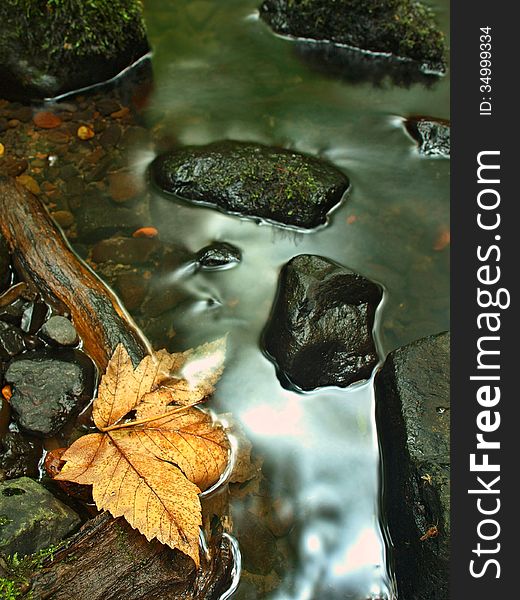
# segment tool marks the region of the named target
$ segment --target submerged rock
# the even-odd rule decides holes
[[[11,259],[9,249],[6,242],[4,237],[0,233],[0,292],[3,292],[8,286],[11,279]]]
[[[264,333],[264,345],[267,352],[275,361],[283,377],[299,388],[307,391],[323,386],[347,386],[356,381],[369,378],[378,361],[378,357],[372,333],[376,309],[382,298],[382,290],[378,285],[358,274],[326,258],[312,255],[298,255],[282,268],[277,295],[269,322]]]
[[[60,541],[80,525],[80,518],[73,510],[58,500],[40,484],[25,477],[0,483],[0,552],[10,556],[17,552],[20,557],[31,554],[55,544]]]
[[[399,596],[416,600],[443,600],[449,596],[450,516],[450,333],[442,333],[415,342],[391,353],[376,380],[377,400],[377,422],[382,445],[385,473],[385,507],[394,547]]]
[[[45,349],[28,352],[11,362],[5,374],[6,381],[12,385],[13,393],[10,403],[17,423],[26,431],[45,436],[50,436],[56,434],[71,415],[82,407],[92,398],[95,375],[93,363],[84,353],[76,350],[55,350]]]
[[[188,146],[155,158],[151,166],[151,179],[164,191],[195,202],[216,207],[228,212],[271,221],[300,228],[311,229],[326,223],[328,212],[340,202],[349,186],[348,178],[333,166],[316,158],[287,150],[254,143],[224,141],[202,146]]]
[[[25,349],[24,338],[23,332],[17,326],[0,321],[0,358],[4,360],[8,360],[20,353]]]
[[[237,247],[225,242],[214,242],[214,243],[201,249],[196,255],[196,259],[201,268],[205,270],[221,270],[231,268],[241,262],[241,252]]]
[[[374,52],[389,53],[397,57],[411,59],[425,64],[429,69],[442,70],[444,66],[444,38],[442,33],[437,29],[431,9],[412,0],[265,0],[260,7],[261,17],[278,33],[295,37],[323,41],[328,41]]]
[[[38,464],[41,458],[42,454],[41,442],[23,435],[16,431],[8,431],[0,438],[0,480],[7,480],[24,476],[38,478]]]
[[[419,153],[426,156],[438,156],[450,158],[450,123],[449,121],[427,117],[411,117],[405,121],[405,128],[418,145]]]
[[[116,0],[109,2],[102,0],[93,0],[87,3],[82,0],[55,0],[50,8],[49,3],[22,0],[15,2],[1,2],[0,9],[1,34],[0,39],[0,95],[12,99],[26,99],[52,97],[108,80],[146,54],[149,50],[142,15],[142,3],[137,0]]]

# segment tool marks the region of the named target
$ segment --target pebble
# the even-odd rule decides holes
[[[38,127],[42,129],[53,129],[60,126],[63,120],[58,116],[50,112],[39,112],[34,115],[33,120],[34,124]]]
[[[117,171],[109,174],[109,192],[112,200],[119,203],[121,202],[125,202],[136,197],[140,193],[142,192],[144,186],[141,180],[136,178],[133,173],[126,171]]]
[[[35,179],[29,175],[24,174],[17,177],[17,181],[33,194],[37,195],[40,193],[40,189],[39,185]]]
[[[74,222],[74,218],[73,214],[69,211],[65,210],[59,210],[51,213],[51,215],[61,228],[67,228],[71,226]]]
[[[48,320],[43,326],[40,331],[40,336],[53,345],[66,346],[73,346],[77,345],[79,340],[77,332],[71,321],[64,317],[63,316],[55,315]]]

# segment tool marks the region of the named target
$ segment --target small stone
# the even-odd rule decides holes
[[[118,112],[121,108],[120,104],[115,100],[110,98],[106,98],[100,100],[96,102],[96,108],[103,116],[107,116],[114,112]]]
[[[32,119],[33,115],[33,109],[29,106],[22,106],[12,111],[12,117],[19,120],[20,122],[27,123]]]
[[[38,127],[44,129],[53,129],[58,127],[62,124],[62,119],[58,116],[50,112],[39,112],[34,115],[33,120],[34,124]]]
[[[0,480],[11,479],[24,476],[33,477],[38,477],[38,463],[41,458],[42,450],[41,445],[35,440],[14,431],[8,431],[1,437],[0,444]]]
[[[11,156],[6,156],[3,161],[2,169],[1,167],[0,171],[5,171],[6,174],[11,177],[16,177],[20,175],[25,172],[29,165],[27,160],[23,159],[17,159]]]
[[[33,194],[38,195],[40,192],[40,186],[34,178],[26,174],[24,174],[17,177],[17,181]]]
[[[81,409],[92,397],[94,387],[95,371],[92,361],[83,353],[77,350],[45,348],[47,349],[29,351],[11,362],[5,374],[5,380],[12,386],[13,394],[11,401],[15,421],[26,431],[43,436],[52,436],[59,431],[71,415]]]
[[[0,321],[0,357],[4,360],[9,360],[24,351],[25,348],[23,332],[19,328],[14,325]]]
[[[80,126],[77,131],[77,136],[79,139],[84,141],[92,139],[95,135],[94,131],[91,128],[87,126]]]
[[[2,157],[5,153],[5,147],[1,142],[0,144],[0,157]]]
[[[61,210],[50,213],[51,215],[61,228],[67,228],[71,226],[74,222],[74,218],[73,214],[69,211],[65,210]]]
[[[405,121],[406,130],[417,143],[420,154],[426,156],[434,156],[450,158],[450,123],[449,121],[427,117],[411,117]]]
[[[147,227],[142,227],[138,229],[132,233],[132,237],[137,238],[153,238],[158,237],[158,230],[154,227],[149,226]]]
[[[116,290],[126,308],[131,311],[138,309],[142,304],[148,291],[149,283],[143,276],[143,275],[137,272],[122,273],[117,277],[116,286]]]
[[[55,315],[48,320],[43,326],[40,331],[40,334],[45,340],[54,345],[65,346],[75,346],[78,344],[79,340],[77,332],[71,321],[64,317],[63,316]]]
[[[46,136],[49,141],[55,144],[59,144],[61,145],[68,144],[71,138],[68,132],[64,131],[53,130],[49,132]]]
[[[20,125],[20,121],[17,119],[10,119],[8,122],[8,127],[12,129],[16,128]]]
[[[122,109],[117,111],[113,112],[110,116],[115,119],[120,119],[125,117],[129,115],[131,110],[127,107],[123,107]]]
[[[142,180],[133,173],[126,171],[117,171],[109,174],[109,192],[113,201],[120,203],[133,199],[143,191],[144,187]]]
[[[240,263],[242,257],[240,249],[226,242],[216,242],[201,249],[196,255],[196,259],[202,269],[207,270],[222,270],[231,268]]]
[[[106,148],[110,148],[118,144],[121,138],[121,134],[122,134],[120,126],[116,124],[110,124],[99,137],[99,142],[102,146]]]
[[[3,554],[12,555],[16,553],[20,556],[28,555],[57,543],[79,526],[81,521],[78,515],[70,508],[54,497],[51,493],[38,483],[26,477],[14,479],[0,484],[0,513],[3,522],[0,528],[0,550]]]
[[[322,386],[334,386],[345,387],[357,381],[369,378],[379,361],[372,332],[374,324],[375,312],[382,298],[382,290],[378,285],[358,274],[326,258],[312,255],[299,255],[289,261],[282,269],[278,290],[272,313],[264,334],[265,348],[270,357],[276,362],[282,382],[288,382],[302,390],[309,391]]]

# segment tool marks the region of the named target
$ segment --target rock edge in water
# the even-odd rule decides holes
[[[369,378],[379,360],[372,333],[376,310],[382,298],[382,290],[380,286],[358,274],[328,259],[313,255],[299,255],[290,260],[282,269],[277,294],[263,338],[264,348],[279,368],[279,375],[301,390],[308,391],[325,386],[345,387],[355,382]]]
[[[18,100],[28,100],[54,97],[109,80],[149,52],[142,12],[142,3],[138,0],[92,0],[88,3],[81,0],[55,0],[50,10],[47,2],[36,2],[32,0],[7,0],[0,4],[0,64],[0,96]]]
[[[349,187],[349,180],[343,173],[325,161],[293,151],[254,143],[231,141],[222,141],[203,146],[188,146],[157,157],[150,166],[151,179],[162,190],[190,201],[218,208],[226,212],[269,221],[301,229],[313,229],[327,222],[327,214],[340,203]]]
[[[444,36],[435,24],[433,12],[425,5],[409,0],[265,0],[260,7],[260,15],[271,27],[277,33],[298,38],[332,42],[350,46],[372,52],[389,53],[398,58],[410,59],[423,64],[427,70],[443,71],[445,67],[444,54]]]
[[[449,596],[450,521],[450,334],[446,332],[433,336],[426,337],[390,353],[376,381],[376,419],[382,447],[385,484],[384,504],[393,545],[399,596],[406,600],[445,600]]]

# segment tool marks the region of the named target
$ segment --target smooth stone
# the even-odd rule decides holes
[[[122,264],[142,264],[147,262],[159,250],[161,245],[159,240],[154,238],[137,238],[115,237],[97,242],[92,251],[92,260],[97,263],[112,262]]]
[[[221,270],[233,267],[240,263],[242,257],[240,249],[226,242],[214,242],[214,243],[203,248],[197,252],[196,259],[200,267],[205,270]]]
[[[423,600],[449,598],[450,515],[450,334],[446,332],[416,341],[389,354],[382,370],[376,379],[376,419],[382,445],[385,488],[384,505],[394,549],[399,597]],[[434,525],[438,534],[420,540]]]
[[[226,212],[305,229],[312,229],[326,223],[328,213],[341,202],[349,186],[349,180],[343,173],[328,163],[317,158],[284,149],[253,143],[230,141],[222,141],[203,146],[188,146],[157,157],[152,163],[150,169],[152,181],[162,190],[193,202],[221,209]]]
[[[40,336],[50,343],[55,345],[64,346],[73,346],[77,345],[79,340],[77,331],[71,321],[63,316],[55,315],[50,318],[43,326],[40,331]]]
[[[94,389],[95,371],[92,361],[83,353],[77,350],[61,349],[47,349],[29,351],[11,362],[5,374],[5,380],[12,386],[13,394],[10,402],[14,418],[18,425],[28,432],[44,436],[51,436],[57,433],[72,414],[81,409],[92,397]]]
[[[2,521],[0,528],[0,552],[6,555],[12,555],[16,553],[21,557],[31,554],[57,543],[79,526],[81,521],[78,515],[70,508],[58,500],[40,484],[27,477],[23,477],[0,483],[0,517]]]
[[[413,139],[417,142],[419,153],[425,156],[438,156],[448,158],[450,157],[450,122],[445,120],[435,119],[427,117],[414,117],[406,120],[405,125],[406,129]]]
[[[369,378],[379,360],[372,333],[376,309],[383,298],[380,286],[358,274],[328,259],[313,255],[299,255],[289,261],[283,268],[280,276],[277,294],[263,338],[265,350],[277,366],[281,380],[306,391],[325,386],[336,386],[345,387],[355,382]]]
[[[426,69],[442,71],[445,69],[444,52],[445,48],[444,35],[437,27],[432,10],[425,5],[411,0],[366,0],[362,3],[357,0],[265,0],[260,7],[260,16],[277,33],[307,40],[315,40],[345,45],[378,53],[389,53],[396,57],[410,59],[424,64]]]

